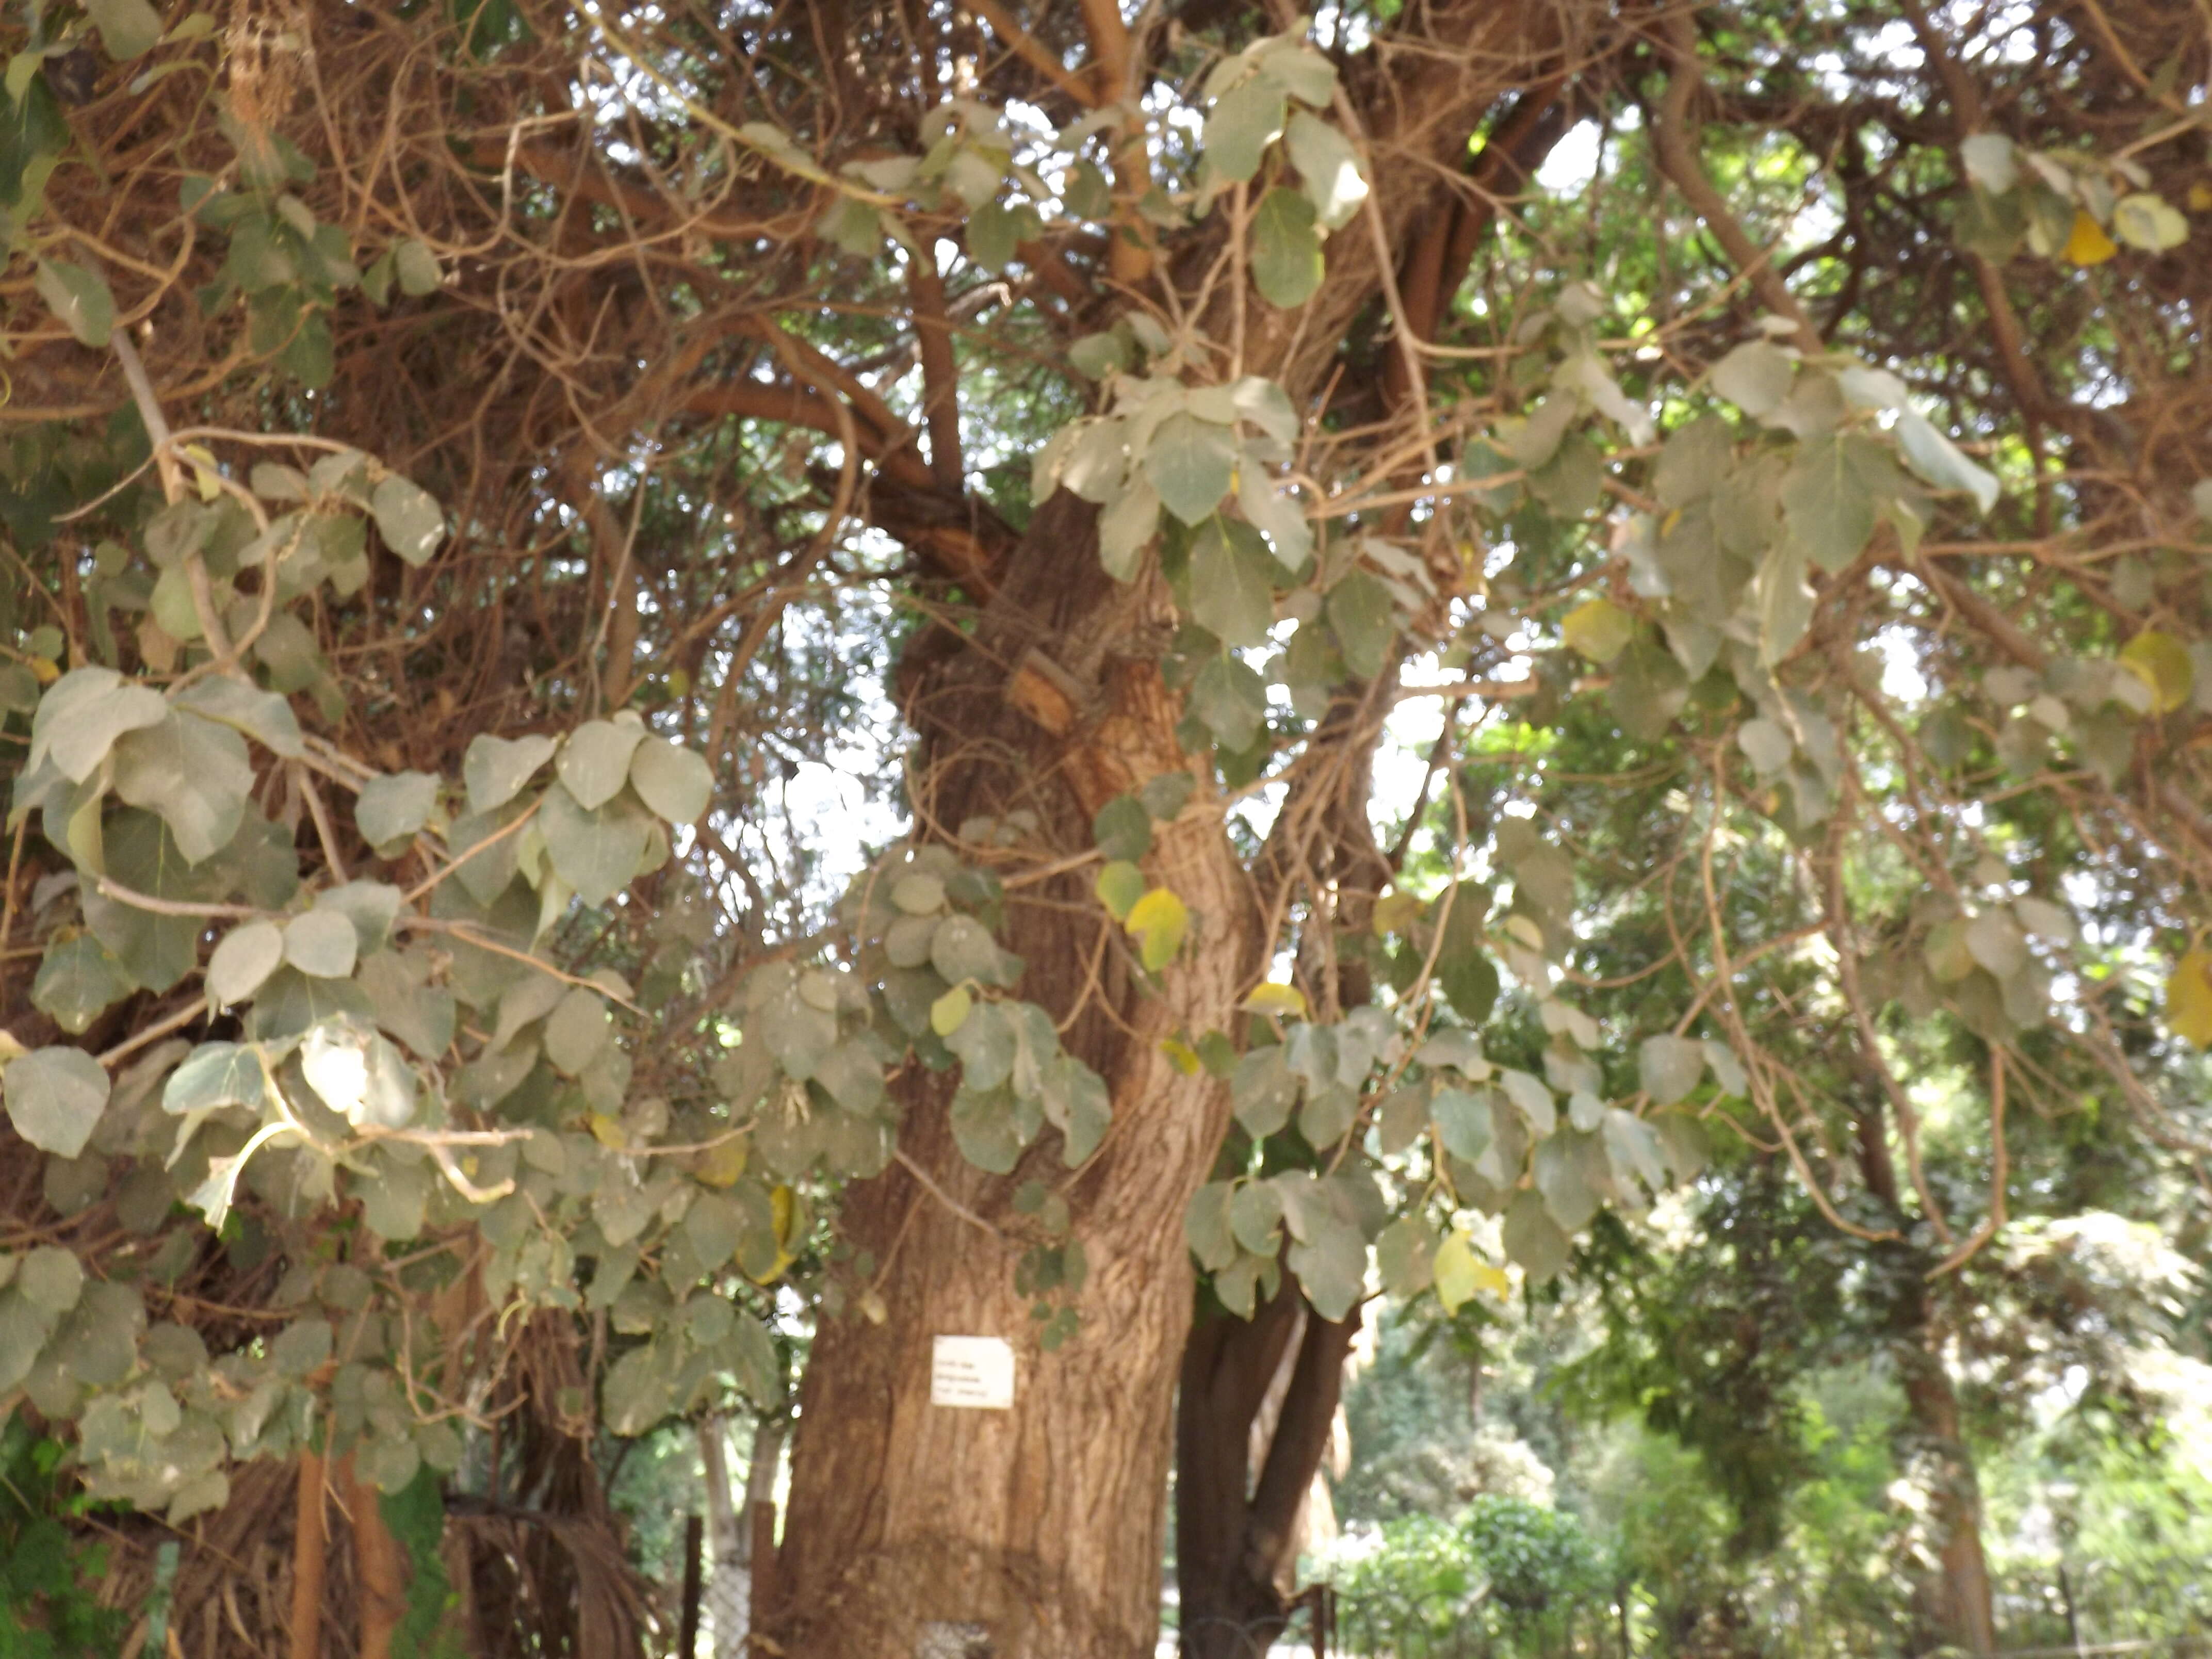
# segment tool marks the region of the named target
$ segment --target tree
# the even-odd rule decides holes
[[[1176,1379],[1304,1330],[1285,1425],[1328,1421],[1338,1341],[1368,1279],[1462,1306],[1489,1275],[1467,1221],[1488,1212],[1529,1280],[1554,1275],[1601,1204],[1631,1214],[1701,1165],[1705,1124],[1776,1147],[1828,1224],[1907,1258],[1901,1285],[1961,1267],[2005,1223],[2012,1115],[2096,1091],[2174,1157],[2197,1156],[2186,1042],[2212,1039],[2201,919],[2199,477],[2191,240],[2202,39],[2150,6],[1959,32],[1911,4],[1678,10],[1438,3],[1338,10],[1317,33],[1260,6],[969,6],[325,8],[217,30],[109,0],[15,24],[0,189],[13,240],[15,664],[3,684],[19,740],[8,924],[43,951],[4,1079],[12,1129],[45,1159],[11,1196],[1,1383],[72,1435],[95,1490],[184,1518],[225,1503],[238,1464],[292,1458],[311,1514],[327,1447],[405,1509],[490,1431],[483,1403],[532,1380],[528,1462],[583,1602],[551,1639],[614,1652],[647,1618],[604,1556],[605,1509],[584,1441],[782,1387],[763,1316],[787,1288],[815,1317],[769,1633],[789,1652],[1138,1653],[1151,1644]],[[1279,1492],[1304,1490],[1320,1437],[1283,1431],[1254,1498],[1229,1457],[1182,1528],[1187,1598],[1279,1625]],[[884,744],[863,665],[895,656],[905,832],[830,905],[785,769]],[[1939,1051],[1984,1123],[1973,1198],[1936,1191],[1911,1085]],[[935,1337],[1006,1339],[1018,1380],[1003,1413],[931,1405]],[[1377,800],[1372,761],[1392,710],[1427,697],[1450,711],[1413,801]],[[1583,204],[1517,199],[1576,121],[1611,135]],[[1253,1389],[1185,1390],[1184,1446],[1242,1447]],[[1965,1504],[1945,1633],[1989,1645]],[[1578,731],[1621,745],[1595,790],[1543,759]],[[1645,916],[1645,959],[1603,966],[1605,921]],[[356,1504],[366,1589],[384,1586],[376,1504]],[[1482,770],[1510,748],[1534,759],[1495,797]],[[206,1308],[266,1310],[261,1342]],[[2172,965],[2161,1028],[2142,987]],[[1901,1340],[1937,1333],[1907,1297]]]

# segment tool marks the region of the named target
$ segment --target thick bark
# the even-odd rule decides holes
[[[1259,958],[1246,880],[1200,781],[1199,805],[1157,831],[1146,874],[1181,895],[1194,915],[1193,942],[1152,994],[1129,982],[1103,913],[1087,905],[1087,873],[1018,892],[1009,907],[1006,940],[1030,963],[1019,994],[1072,1021],[1063,1041],[1108,1081],[1115,1121],[1099,1152],[1070,1181],[1051,1133],[1011,1176],[990,1176],[962,1159],[950,1133],[943,1082],[922,1078],[908,1087],[901,1151],[928,1179],[902,1164],[852,1191],[842,1219],[855,1248],[873,1256],[885,1319],[825,1321],[802,1390],[788,1516],[768,1631],[793,1656],[863,1659],[949,1651],[1009,1659],[1136,1659],[1153,1648],[1173,1391],[1194,1291],[1181,1220],[1189,1194],[1207,1174],[1227,1120],[1225,1091],[1205,1073],[1185,1077],[1160,1050],[1164,1037],[1224,1028]],[[970,649],[947,659],[918,681],[909,712],[926,738],[919,817],[950,827],[978,812],[1037,811],[1049,855],[1087,847],[1092,814],[1115,793],[1188,763],[1172,736],[1181,710],[1153,662],[1170,623],[1167,595],[1153,578],[1120,588],[1099,569],[1090,509],[1063,494],[1039,511]],[[1028,1241],[1010,1198],[1030,1178],[1062,1183],[1091,1265],[1077,1338],[1048,1354],[1013,1277]],[[932,1339],[938,1334],[998,1335],[1015,1347],[1016,1404],[1005,1413],[929,1406]]]
[[[1306,1306],[1295,1282],[1286,1278],[1279,1294],[1249,1322],[1213,1309],[1200,1314],[1185,1350],[1177,1406],[1176,1534],[1182,1659],[1240,1659],[1267,1650],[1287,1624],[1292,1604],[1283,1583],[1297,1544],[1297,1521],[1328,1442],[1340,1398],[1345,1360],[1360,1322],[1357,1310],[1343,1322],[1323,1322]],[[1251,1469],[1251,1430],[1294,1340],[1291,1375],[1255,1479]]]

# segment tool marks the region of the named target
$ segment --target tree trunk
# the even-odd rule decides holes
[[[1292,1604],[1281,1583],[1297,1546],[1296,1521],[1324,1455],[1340,1395],[1344,1363],[1361,1319],[1357,1310],[1341,1322],[1321,1320],[1304,1302],[1295,1281],[1286,1276],[1278,1294],[1248,1322],[1215,1307],[1201,1310],[1186,1347],[1177,1405],[1176,1537],[1182,1659],[1242,1659],[1267,1650],[1287,1625]],[[1291,1376],[1255,1480],[1251,1474],[1251,1427],[1293,1341],[1297,1343]]]
[[[1931,1644],[1953,1646],[1978,1656],[1995,1652],[1993,1595],[1981,1536],[1981,1506],[1976,1468],[1961,1432],[1957,1396],[1942,1352],[1942,1333],[1926,1277],[1936,1261],[1926,1249],[1899,1241],[1871,1246],[1891,1295],[1884,1333],[1905,1395],[1908,1418],[1899,1449],[1910,1458],[1924,1461],[1930,1497],[1929,1519],[1937,1543],[1940,1569],[1923,1581],[1916,1597],[1917,1613]],[[1859,1161],[1869,1189],[1906,1232],[1915,1219],[1905,1209],[1887,1142],[1882,1097],[1869,1081],[1858,1121]]]
[[[907,1078],[900,1164],[849,1192],[842,1221],[856,1250],[874,1261],[878,1324],[854,1314],[823,1322],[802,1389],[787,1516],[768,1632],[795,1658],[1139,1659],[1154,1646],[1173,1395],[1194,1293],[1182,1213],[1213,1161],[1228,1117],[1225,1089],[1203,1072],[1187,1077],[1160,1049],[1164,1038],[1224,1029],[1259,961],[1247,883],[1201,777],[1192,809],[1157,830],[1146,874],[1177,892],[1192,912],[1192,943],[1151,994],[1134,982],[1083,872],[1010,895],[1004,939],[1028,963],[1018,994],[1071,1022],[1062,1041],[1107,1081],[1115,1121],[1099,1152],[1071,1178],[1050,1131],[1011,1176],[993,1176],[964,1162],[949,1131],[947,1079]],[[1173,738],[1181,708],[1155,665],[1172,613],[1156,575],[1122,588],[1099,568],[1091,509],[1063,493],[1038,510],[969,648],[946,652],[909,679],[909,714],[923,735],[916,820],[951,829],[975,813],[1036,812],[1044,860],[1088,849],[1092,815],[1111,797],[1190,763]],[[1062,1189],[1090,1263],[1077,1337],[1048,1354],[1014,1269],[1036,1233],[1010,1200],[1031,1178]],[[1017,1355],[1015,1404],[1005,1412],[931,1406],[932,1340],[940,1334],[1004,1338]]]

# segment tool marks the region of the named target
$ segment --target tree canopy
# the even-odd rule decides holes
[[[46,0],[1,21],[0,237],[7,250],[0,690],[10,793],[0,1216],[0,1406],[52,1438],[86,1493],[208,1538],[264,1537],[297,1474],[294,1583],[316,1562],[326,1455],[431,1583],[440,1503],[526,1490],[564,1522],[532,1650],[638,1651],[652,1614],[612,1544],[592,1444],[738,1401],[800,1423],[770,1634],[794,1655],[912,1648],[915,1625],[985,1630],[1003,1654],[1149,1650],[1171,1455],[1188,1654],[1272,1621],[1363,1302],[1428,1298],[1449,1320],[1566,1277],[1596,1288],[1613,1342],[1576,1381],[1692,1443],[1750,1448],[1726,1479],[1750,1540],[1794,1477],[1768,1364],[1859,1341],[1893,1354],[1931,1468],[1932,1632],[1984,1651],[1991,1629],[1959,1367],[2033,1388],[2159,1311],[2099,1279],[2085,1216],[2200,1235],[2212,981],[2203,732],[2212,704],[2203,235],[2212,29],[2186,3],[1623,5],[1426,0],[1331,6],[895,0],[572,8],[514,0],[159,10],[147,0]],[[1003,1338],[1019,1378],[1005,1419],[929,1404],[933,1336]],[[368,1652],[423,1612],[372,1547],[359,1565]],[[1279,1373],[1296,1377],[1255,1467],[1246,1433]],[[1699,1240],[1650,1271],[1655,1204]],[[175,1594],[202,1606],[222,1569],[193,1556]]]

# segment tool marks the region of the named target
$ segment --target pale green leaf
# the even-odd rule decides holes
[[[33,284],[53,313],[82,344],[103,349],[109,343],[115,320],[115,304],[104,276],[70,262],[40,260],[37,265]]]
[[[1191,547],[1189,583],[1193,618],[1231,647],[1249,647],[1265,643],[1274,617],[1273,585],[1275,562],[1259,532],[1243,522],[1214,518],[1202,526]]]
[[[206,984],[211,1000],[218,1006],[228,1006],[249,997],[284,960],[284,932],[272,921],[262,919],[244,922],[228,933],[216,947],[206,969]]]
[[[629,779],[638,795],[649,809],[672,825],[691,825],[705,813],[712,798],[713,774],[706,760],[696,752],[656,736],[648,736],[639,744],[630,761]]]
[[[1228,426],[1201,420],[1186,411],[1169,416],[1154,432],[1144,455],[1144,471],[1164,506],[1185,524],[1197,525],[1212,514],[1232,486],[1237,449]]]
[[[407,842],[427,823],[436,802],[438,780],[429,774],[410,771],[374,777],[362,787],[356,802],[356,820],[364,839],[380,849]]]
[[[32,1146],[64,1158],[75,1158],[83,1152],[106,1104],[110,1091],[109,1076],[93,1056],[72,1047],[46,1047],[23,1054],[8,1063],[0,1079],[9,1115],[17,1133]]]
[[[1279,185],[1264,193],[1254,211],[1251,231],[1251,270],[1255,285],[1268,302],[1282,309],[1294,309],[1304,304],[1318,290],[1323,276],[1323,260],[1314,204],[1301,194]]]
[[[556,746],[554,738],[538,733],[511,739],[481,732],[472,738],[464,757],[463,777],[471,811],[479,815],[490,812],[514,798],[537,771],[554,755]]]
[[[411,566],[420,567],[428,561],[447,533],[442,512],[428,493],[404,477],[390,474],[379,482],[371,495],[370,506],[379,532],[393,552]]]
[[[1285,135],[1285,147],[1322,225],[1331,231],[1342,228],[1359,210],[1370,192],[1370,185],[1350,142],[1334,127],[1309,113],[1300,112],[1291,116]]]
[[[556,760],[556,775],[579,805],[588,810],[597,809],[621,792],[627,783],[634,755],[646,734],[641,725],[594,720],[573,731],[562,744]]]

